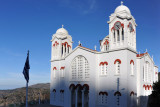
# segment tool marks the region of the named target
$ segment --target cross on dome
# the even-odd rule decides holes
[[[79,40],[78,44],[79,42],[79,46],[81,44]]]
[[[123,1],[121,1],[121,5],[123,5]]]
[[[62,29],[64,27],[63,23],[62,25]]]

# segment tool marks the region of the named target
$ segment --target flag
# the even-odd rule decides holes
[[[23,71],[23,74],[28,84],[29,80],[29,71],[30,67],[29,62],[29,51],[28,51],[26,60]]]

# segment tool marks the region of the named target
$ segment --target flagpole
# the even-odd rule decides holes
[[[28,82],[26,80],[26,107],[28,107]]]
[[[29,71],[30,67],[29,62],[29,51],[28,51],[26,60],[24,68],[22,73],[23,73],[24,76],[26,80],[26,107],[28,107],[28,89],[29,75]]]

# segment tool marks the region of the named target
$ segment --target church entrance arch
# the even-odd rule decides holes
[[[80,85],[82,84],[76,84],[78,85],[71,84],[69,88],[71,93],[71,107],[89,107],[89,88],[88,84]]]

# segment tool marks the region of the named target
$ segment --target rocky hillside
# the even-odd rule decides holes
[[[24,87],[20,88],[19,88],[11,90],[0,90],[0,107],[3,106],[15,107],[16,105],[16,107],[20,106],[23,107],[24,104],[25,106],[26,94],[26,88]],[[30,86],[29,85],[28,92],[28,101],[30,105],[32,105],[38,103],[39,96],[40,94],[40,98],[42,103],[46,103],[49,102],[50,90],[50,84],[48,83],[40,83],[42,84],[37,84]]]

